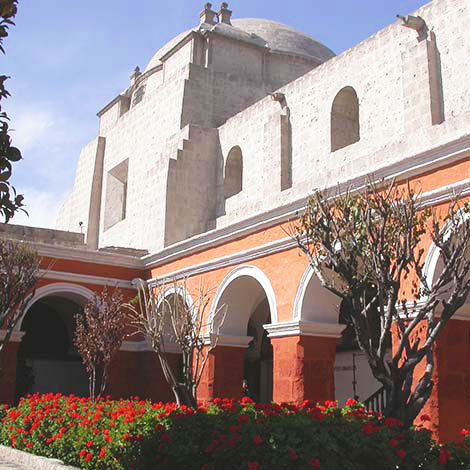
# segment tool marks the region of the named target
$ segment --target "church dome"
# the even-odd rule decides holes
[[[220,23],[212,26],[208,29],[230,37],[250,42],[277,52],[292,54],[313,59],[321,63],[329,59],[335,55],[334,52],[324,45],[310,36],[281,23],[265,19],[248,18],[246,19],[234,19],[231,26]],[[155,53],[146,68],[146,71],[161,64],[160,58],[163,56],[175,46],[192,31],[200,31],[201,28],[209,25],[201,25],[190,30],[183,32],[171,40]]]

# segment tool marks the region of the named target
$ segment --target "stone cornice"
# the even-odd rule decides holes
[[[37,251],[40,256],[44,257],[57,258],[69,260],[73,260],[95,264],[115,266],[139,270],[145,269],[141,258],[115,253],[110,253],[99,251],[84,249],[79,249],[56,245],[50,245],[42,243],[30,243],[31,246]]]
[[[151,346],[149,341],[144,340],[142,341],[123,341],[121,346],[120,351],[127,352],[154,352]],[[173,343],[165,343],[165,352],[172,354],[177,354],[181,353],[181,348],[177,344]]]
[[[280,323],[263,325],[267,332],[269,337],[272,338],[292,336],[314,336],[319,337],[340,338],[342,332],[346,326],[346,325],[300,321],[289,321]]]
[[[132,282],[114,278],[105,277],[73,273],[60,271],[44,270],[40,270],[40,274],[42,278],[49,279],[59,280],[67,282],[92,284],[99,285],[129,289],[134,289]]]
[[[204,344],[208,345],[216,343],[217,346],[231,347],[238,348],[248,348],[249,344],[254,338],[250,336],[236,336],[220,334],[221,335],[208,334],[204,334]]]

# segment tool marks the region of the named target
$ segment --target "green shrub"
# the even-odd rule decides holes
[[[433,442],[430,433],[421,427],[406,430],[399,421],[364,411],[363,406],[351,400],[341,409],[332,401],[319,406],[306,401],[302,406],[254,404],[250,399],[243,399],[241,403],[226,399],[216,399],[209,407],[200,406],[197,411],[174,404],[153,403],[136,399],[114,401],[107,399],[93,401],[88,399],[49,394],[32,396],[22,400],[17,408],[0,410],[0,443],[43,456],[58,458],[69,464],[85,469],[112,470],[182,469],[187,470],[279,470],[284,469],[363,470],[470,469],[470,444],[441,447]]]

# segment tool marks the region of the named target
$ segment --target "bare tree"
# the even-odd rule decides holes
[[[382,383],[387,393],[386,416],[398,418],[410,426],[430,396],[433,388],[434,346],[437,337],[457,310],[464,305],[470,291],[470,232],[469,203],[459,204],[457,196],[445,210],[438,211],[420,207],[419,194],[406,185],[377,185],[368,180],[362,192],[351,191],[339,192],[316,191],[308,200],[306,209],[294,224],[291,234],[307,257],[322,285],[342,300],[342,311],[348,324],[353,328],[359,347],[366,355],[374,377]],[[441,255],[444,267],[441,273],[431,281],[425,276],[423,240],[431,238]],[[392,359],[388,359],[386,354],[393,325],[396,325],[397,343]],[[417,365],[425,363],[425,372],[414,381]],[[418,332],[424,325],[424,333]]]
[[[85,306],[83,312],[79,312],[75,315],[76,327],[74,342],[80,354],[87,371],[89,380],[89,394],[92,399],[98,398],[105,392],[110,364],[113,357],[119,349],[125,336],[126,317],[122,293],[116,289],[110,295],[105,287],[100,295],[96,294]]]
[[[226,308],[219,308],[212,319],[207,318],[210,300],[210,292],[200,285],[192,297],[192,302],[188,302],[184,295],[187,291],[187,284],[185,280],[178,282],[174,282],[171,286],[163,285],[149,287],[142,280],[138,289],[137,303],[128,305],[130,322],[135,332],[141,334],[149,340],[152,348],[157,354],[165,377],[173,392],[177,403],[195,408],[197,404],[197,388],[201,380],[210,352],[217,346],[218,334],[225,318]],[[171,364],[169,360],[167,349],[170,344],[178,345],[182,355],[182,373],[181,381],[178,380],[178,373]]]
[[[14,329],[18,322],[24,315],[26,307],[35,294],[35,286],[40,277],[40,257],[27,245],[16,241],[0,239],[0,328],[5,331],[4,337],[0,337],[0,380],[2,373],[2,358],[5,347],[9,341]]]

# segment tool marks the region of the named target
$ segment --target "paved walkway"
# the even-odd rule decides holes
[[[0,457],[0,470],[33,470],[29,467],[27,467],[21,466],[17,464],[8,462],[2,457]]]

